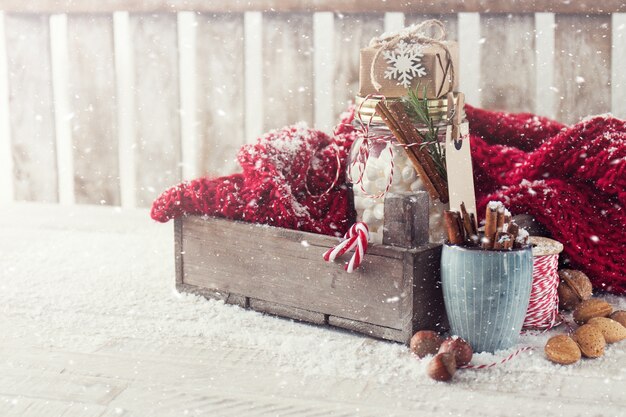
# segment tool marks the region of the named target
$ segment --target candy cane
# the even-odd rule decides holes
[[[348,263],[345,264],[345,269],[348,273],[352,273],[355,269],[359,267],[367,250],[369,237],[369,230],[366,224],[362,222],[357,222],[351,226],[344,236],[344,240],[334,247],[325,252],[323,256],[324,260],[328,262],[333,262],[336,258],[341,256],[350,250],[355,249],[355,252]]]

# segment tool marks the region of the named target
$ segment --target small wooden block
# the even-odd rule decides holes
[[[427,192],[422,191],[413,193],[390,193],[385,196],[385,203],[383,244],[405,248],[412,248],[417,247],[428,242],[429,238],[429,197]]]
[[[289,306],[279,304],[253,298],[249,298],[249,308],[255,311],[288,318],[300,321],[310,322],[316,324],[326,324],[326,317],[324,314]]]

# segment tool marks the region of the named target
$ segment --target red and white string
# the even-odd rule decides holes
[[[537,329],[548,330],[561,323],[558,310],[558,287],[559,283],[558,268],[558,254],[534,256],[533,275],[533,280],[529,305],[523,326],[524,329]]]
[[[393,143],[395,137],[391,134],[385,135],[371,135],[370,126],[374,115],[371,115],[366,124],[362,119],[361,114],[362,107],[368,100],[373,99],[386,100],[385,96],[369,94],[363,100],[355,111],[355,119],[360,126],[355,128],[361,137],[361,142],[356,154],[350,162],[350,166],[347,172],[348,180],[355,185],[357,185],[363,194],[367,197],[377,199],[385,196],[388,192],[393,182],[394,168],[394,159],[393,146],[387,146],[390,156],[390,171],[389,178],[384,190],[378,194],[372,195],[364,188],[363,183],[367,162],[370,156],[370,151],[373,145],[380,142],[389,143]],[[355,167],[358,173],[356,180],[352,175],[352,171]]]
[[[533,350],[534,348],[530,346],[526,346],[517,350],[506,357],[499,361],[488,364],[474,365],[470,364],[459,367],[461,369],[471,369],[475,370],[486,369],[494,367],[505,363],[511,360],[523,352]]]
[[[362,222],[357,222],[351,226],[344,236],[344,240],[334,247],[326,251],[323,256],[324,260],[328,262],[332,262],[337,258],[349,251],[354,249],[354,253],[350,260],[345,265],[345,269],[348,273],[352,273],[355,269],[359,267],[363,260],[368,247],[369,234],[369,230],[366,224]]]

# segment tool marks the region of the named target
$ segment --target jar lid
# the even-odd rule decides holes
[[[382,100],[382,98],[373,97],[367,98],[357,95],[355,99],[356,108],[361,119],[366,123],[383,123],[381,118],[376,113],[376,104]],[[447,125],[447,99],[427,99],[429,115],[433,121],[437,122],[438,127]],[[384,98],[388,102],[393,102],[400,101],[402,98]],[[465,119],[465,113],[463,109],[462,119]],[[455,101],[457,96],[455,93]]]
[[[532,246],[532,250],[533,256],[542,256],[549,255],[558,254],[562,252],[564,247],[563,244],[555,240],[549,238],[538,236],[529,236],[529,242]]]

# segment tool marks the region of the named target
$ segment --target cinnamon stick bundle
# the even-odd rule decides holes
[[[402,144],[408,156],[432,198],[438,199],[445,204],[449,199],[447,186],[444,179],[440,176],[427,150],[421,147],[421,139],[414,126],[402,103],[397,102],[388,107],[384,102],[380,101],[376,106],[376,111],[394,135],[400,144]]]
[[[398,142],[402,145],[414,168],[424,183],[425,187],[432,199],[440,199],[441,196],[435,187],[419,159],[410,146],[405,136],[394,115],[392,115],[387,106],[381,101],[376,106],[376,111],[387,126],[396,138]]]
[[[486,222],[484,235],[479,233],[474,213],[468,213],[463,201],[460,206],[460,212],[454,211],[445,211],[444,214],[448,243],[455,245],[463,245],[473,247],[482,247],[483,249],[504,250],[518,248],[522,248],[528,245],[528,232],[517,225],[513,219],[509,211],[504,207],[502,203],[496,201],[488,203],[486,211]]]
[[[395,117],[409,144],[411,149],[423,166],[428,176],[440,195],[440,199],[443,204],[449,201],[448,189],[445,179],[441,177],[433,161],[432,157],[426,148],[422,146],[422,140],[413,123],[401,102],[395,102],[390,105],[389,109]]]

